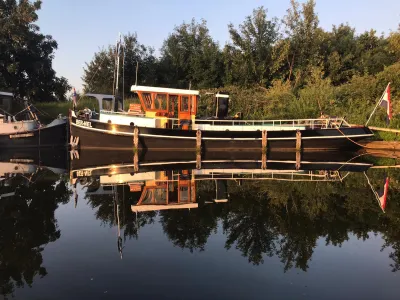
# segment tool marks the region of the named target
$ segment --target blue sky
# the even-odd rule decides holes
[[[246,16],[251,14],[253,9],[260,6],[267,8],[269,17],[280,17],[284,16],[289,6],[289,0],[205,0],[201,1],[163,0],[142,1],[128,0],[44,0],[40,11],[38,24],[44,34],[51,34],[58,44],[53,66],[59,76],[65,76],[77,90],[81,90],[82,84],[81,78],[85,62],[89,62],[96,51],[110,43],[114,44],[118,33],[136,32],[141,43],[153,47],[158,51],[163,41],[173,30],[174,26],[179,25],[184,21],[189,22],[194,16],[198,21],[202,18],[206,20],[212,37],[223,47],[229,40],[227,24],[231,22],[235,25],[240,24]],[[383,32],[386,34],[397,29],[400,22],[400,0],[316,0],[316,8],[320,21],[320,25],[325,29],[330,29],[333,24],[348,23],[360,32],[374,28],[379,33]]]

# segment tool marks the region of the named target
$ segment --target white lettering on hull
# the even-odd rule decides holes
[[[90,121],[86,121],[77,119],[76,122],[76,124],[82,126],[92,128],[92,125]]]
[[[25,134],[16,134],[8,136],[12,139],[17,138],[31,137],[35,135],[32,133],[27,133]]]
[[[92,175],[92,171],[90,170],[80,170],[76,172],[78,178],[79,177],[87,177]]]

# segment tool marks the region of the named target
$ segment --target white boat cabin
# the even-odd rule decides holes
[[[203,130],[228,131],[239,131],[274,130],[278,131],[287,130],[299,130],[319,128],[328,128],[338,126],[351,127],[348,123],[341,118],[298,119],[290,120],[241,120],[239,112],[235,117],[228,117],[229,98],[229,94],[220,92],[214,95],[216,106],[215,115],[207,118],[196,119],[199,96],[199,91],[195,90],[176,89],[133,85],[130,90],[137,94],[140,103],[132,103],[126,111],[124,107],[123,99],[111,95],[97,94],[88,94],[84,95],[94,97],[98,100],[100,112],[99,119],[101,122],[122,125],[134,125],[140,127]],[[91,111],[88,119],[93,117]]]

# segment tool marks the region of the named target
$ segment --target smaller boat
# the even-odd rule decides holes
[[[28,116],[27,120],[17,120],[16,117],[5,112],[0,113],[0,145],[1,149],[8,148],[47,147],[65,147],[68,143],[68,118],[60,116],[47,125],[41,124],[35,113],[31,110],[31,106],[27,106],[24,110],[19,113],[24,112]]]

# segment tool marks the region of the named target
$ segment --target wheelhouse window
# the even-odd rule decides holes
[[[167,94],[158,94],[156,95],[155,108],[157,110],[161,110],[166,111],[168,106],[167,105]]]
[[[142,96],[143,94],[143,99],[146,109],[150,110],[151,108],[152,110],[152,97],[151,93],[143,93]]]
[[[169,112],[172,113],[173,116],[175,116],[177,112],[178,102],[178,95],[169,95]]]

